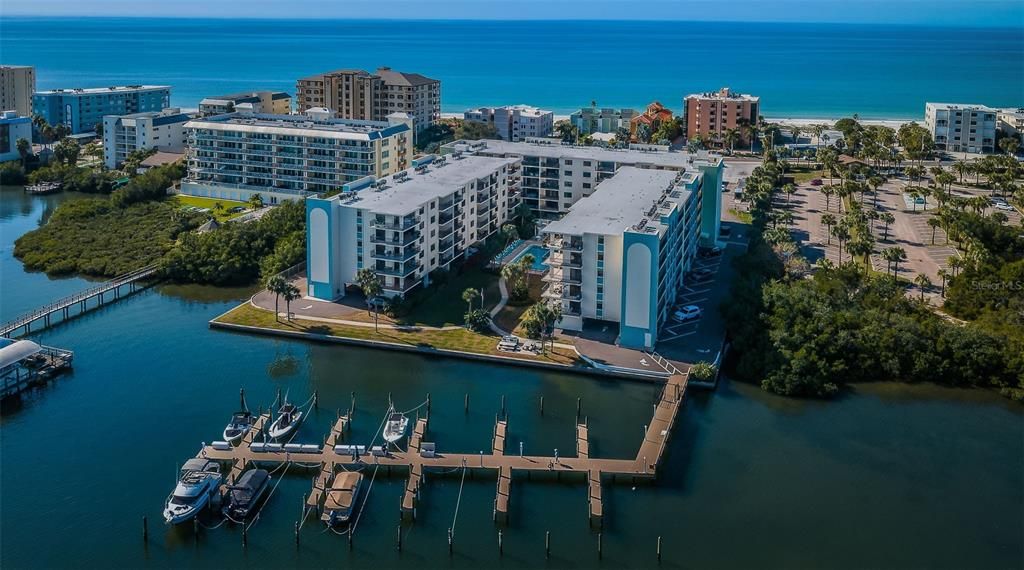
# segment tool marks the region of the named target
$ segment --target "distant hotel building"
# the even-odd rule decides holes
[[[130,153],[139,150],[156,149],[163,152],[183,153],[186,145],[186,132],[183,126],[194,116],[182,112],[177,108],[168,108],[161,111],[105,116],[103,120],[103,141],[104,161],[107,168],[115,169],[121,166]]]
[[[464,112],[464,120],[493,125],[497,130],[499,135],[503,140],[516,142],[535,137],[546,137],[552,133],[554,122],[554,113],[526,105],[513,105],[498,107],[482,107]]]
[[[523,202],[541,218],[554,220],[569,211],[573,204],[595,192],[599,183],[610,177],[623,166],[680,171],[691,165],[694,156],[687,153],[667,151],[667,147],[651,145],[634,145],[629,149],[612,149],[589,146],[577,146],[554,143],[530,142],[515,143],[503,141],[482,140],[478,141],[457,141],[442,145],[441,154],[456,152],[469,153],[480,156],[513,157],[522,159],[522,180],[520,186]]]
[[[925,127],[932,136],[937,150],[952,152],[989,153],[994,152],[997,123],[997,110],[983,105],[969,105],[938,103],[926,103],[925,116]]]
[[[713,244],[718,233],[723,161],[715,156],[695,160],[689,168],[679,171],[646,169],[629,166],[620,168],[615,175],[600,183],[593,194],[581,200],[563,217],[546,225],[542,232],[551,251],[546,261],[550,268],[544,279],[548,284],[543,294],[544,299],[560,304],[563,316],[558,326],[570,330],[582,330],[585,319],[619,323],[618,345],[631,348],[654,348],[659,330],[670,316],[685,274],[691,268],[699,243]]]
[[[684,98],[684,119],[686,126],[686,135],[689,140],[697,136],[720,142],[725,131],[738,128],[745,123],[753,125],[757,124],[761,112],[759,97],[751,95],[734,93],[726,86],[718,91],[692,94]]]
[[[44,117],[49,124],[54,125],[64,124],[70,129],[72,134],[88,133],[94,131],[96,125],[103,122],[103,117],[107,115],[122,115],[146,112],[161,111],[169,106],[170,98],[170,86],[153,86],[135,85],[98,88],[59,89],[48,91],[36,91],[33,100],[33,112]]]
[[[392,71],[389,67],[379,67],[375,73],[354,69],[338,70],[299,79],[296,88],[297,107],[300,113],[312,108],[323,107],[330,109],[336,118],[367,120],[385,120],[388,115],[395,112],[407,113],[413,117],[416,134],[434,124],[440,117],[440,81],[417,74]]]
[[[1024,132],[1024,108],[1009,108],[999,110],[997,114],[998,127],[1001,132],[1006,135],[1020,137]]]
[[[16,145],[18,139],[22,138],[31,142],[32,138],[32,123],[30,118],[26,116],[19,116],[16,111],[0,111],[0,162],[22,159]]]
[[[358,271],[364,268],[372,269],[381,277],[385,296],[406,295],[416,287],[429,285],[431,271],[449,268],[452,262],[461,258],[468,247],[495,233],[510,216],[517,199],[513,175],[518,166],[518,160],[477,157],[435,157],[431,155],[415,161],[415,167],[378,180],[370,177],[346,185],[341,194],[326,198],[307,198],[307,272],[309,296],[328,300],[343,296],[347,287],[355,284]]]
[[[397,112],[384,121],[365,121],[334,119],[326,109],[311,109],[304,115],[280,115],[235,113],[191,120],[185,126],[188,138],[188,172],[180,187],[183,194],[244,201],[257,192],[271,203],[287,199],[300,199],[310,194],[339,190],[344,184],[369,176],[382,176],[401,171],[409,166],[413,153],[412,118]]]
[[[28,117],[32,116],[33,94],[36,88],[35,68],[31,66],[0,65],[0,111],[15,110],[19,116]]]
[[[619,110],[608,108],[583,108],[569,116],[571,124],[576,127],[581,135],[597,133],[617,133],[619,129],[629,129],[631,119],[639,114],[633,109],[624,108]]]
[[[291,110],[291,96],[284,92],[262,91],[253,91],[204,98],[199,104],[199,115],[204,116],[222,114],[245,110],[249,112],[260,114],[289,114]]]

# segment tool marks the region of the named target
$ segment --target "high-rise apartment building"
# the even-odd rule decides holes
[[[414,116],[414,129],[417,133],[430,126],[440,119],[440,81],[417,74],[393,71],[388,67],[380,67],[373,73],[357,69],[344,69],[315,75],[298,80],[296,87],[297,108],[300,113],[314,107],[324,107],[330,109],[335,117],[362,120],[384,120],[390,113],[401,112]]]
[[[726,86],[718,91],[692,94],[684,98],[684,119],[686,126],[686,135],[690,140],[698,136],[714,141],[721,141],[724,133],[730,129],[739,129],[744,123],[756,125],[761,112],[759,97],[751,95],[735,93]]]
[[[16,111],[19,116],[26,117],[31,117],[32,113],[33,97],[36,87],[35,67],[29,66],[6,65],[0,65],[0,112],[11,110]]]
[[[412,119],[406,114],[394,113],[385,121],[363,121],[332,118],[327,109],[310,109],[303,115],[279,115],[235,113],[196,119],[186,123],[188,171],[180,190],[185,194],[243,201],[258,193],[271,204],[286,199],[296,200],[312,194],[339,190],[347,183],[369,176],[384,176],[409,168],[413,154]]]
[[[359,270],[372,269],[382,280],[383,294],[389,297],[407,294],[415,288],[428,285],[432,271],[449,268],[454,261],[462,258],[467,248],[495,233],[509,219],[518,199],[514,176],[519,160],[465,156],[436,157],[429,155],[415,161],[415,167],[383,178],[368,177],[345,185],[339,195],[307,198],[307,294],[312,297],[329,300],[344,296],[347,287],[355,285]]]
[[[51,125],[63,124],[71,130],[71,134],[76,134],[93,132],[97,124],[101,124],[105,115],[124,115],[138,113],[160,111],[170,106],[170,86],[158,86],[134,85],[97,88],[58,89],[47,91],[37,91],[33,98],[33,113],[42,116]]]

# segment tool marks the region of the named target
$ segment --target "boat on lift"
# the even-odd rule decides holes
[[[254,417],[252,413],[247,410],[245,410],[234,413],[230,421],[223,431],[223,440],[235,445],[252,427],[254,422]]]
[[[190,520],[208,505],[211,499],[216,493],[222,478],[219,464],[211,460],[196,457],[189,460],[182,466],[175,489],[167,499],[163,513],[166,523],[177,524]]]
[[[403,438],[408,427],[409,419],[403,414],[395,412],[390,414],[385,426],[383,433],[383,437],[388,443],[393,443]]]
[[[293,404],[289,403],[286,397],[283,403],[279,409],[277,418],[272,422],[268,430],[268,434],[272,439],[279,440],[290,437],[294,432],[304,417],[304,413]]]
[[[325,500],[321,520],[329,526],[333,526],[346,523],[350,521],[353,513],[355,504],[360,490],[363,477],[361,473],[344,471],[336,475],[328,492]]]
[[[251,514],[258,502],[266,492],[270,485],[271,477],[267,471],[262,469],[250,469],[241,475],[236,483],[227,487],[227,504],[223,506],[222,511],[225,516],[234,521],[241,521]]]

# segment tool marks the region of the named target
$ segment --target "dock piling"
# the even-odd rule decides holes
[[[506,412],[506,398],[504,394],[501,397],[501,416],[504,417]]]
[[[429,391],[426,396],[426,408],[427,416],[429,416],[431,409],[431,397]]]
[[[402,548],[402,531],[401,524],[399,524],[397,530],[397,551],[401,552]]]
[[[453,551],[453,535],[452,530],[449,526],[448,531],[448,547],[449,555],[452,555]]]
[[[144,515],[142,518],[142,526],[143,530],[142,534],[144,542],[148,542],[148,521],[147,516]]]
[[[546,531],[545,540],[545,557],[547,560],[550,556],[550,531]]]
[[[193,526],[195,541],[198,542],[199,538],[199,523],[197,518],[193,518]]]
[[[544,395],[540,396],[539,411],[541,416],[545,415],[544,414]]]
[[[314,391],[313,396],[313,407],[318,410],[318,391]]]
[[[468,393],[465,394],[464,407],[464,413],[468,415],[470,398]]]
[[[299,523],[297,520],[294,524],[294,538],[296,546],[297,547],[298,547],[300,542],[299,527]]]
[[[503,535],[501,530],[499,530],[498,533],[498,544],[499,556],[503,555]]]
[[[657,539],[656,548],[656,553],[657,559],[660,563],[661,559],[661,553],[662,537],[658,535]]]
[[[577,400],[576,420],[578,424],[581,413],[581,397],[578,397]]]
[[[602,537],[603,533],[599,532],[597,536],[597,549],[598,559],[602,559],[603,551]]]

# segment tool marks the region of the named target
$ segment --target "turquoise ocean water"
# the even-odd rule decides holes
[[[864,118],[922,117],[925,101],[974,102],[997,106],[1024,106],[1024,28],[999,29],[857,25],[575,21],[396,21],[7,18],[0,20],[0,62],[36,65],[39,89],[131,83],[171,84],[173,106],[194,107],[205,96],[250,89],[278,89],[293,92],[296,78],[331,69],[351,67],[374,69],[381,64],[441,79],[443,111],[458,112],[475,105],[527,103],[567,113],[594,100],[601,106],[641,106],[656,99],[678,112],[684,95],[726,86],[761,96],[766,117],[836,117],[857,112]]]

